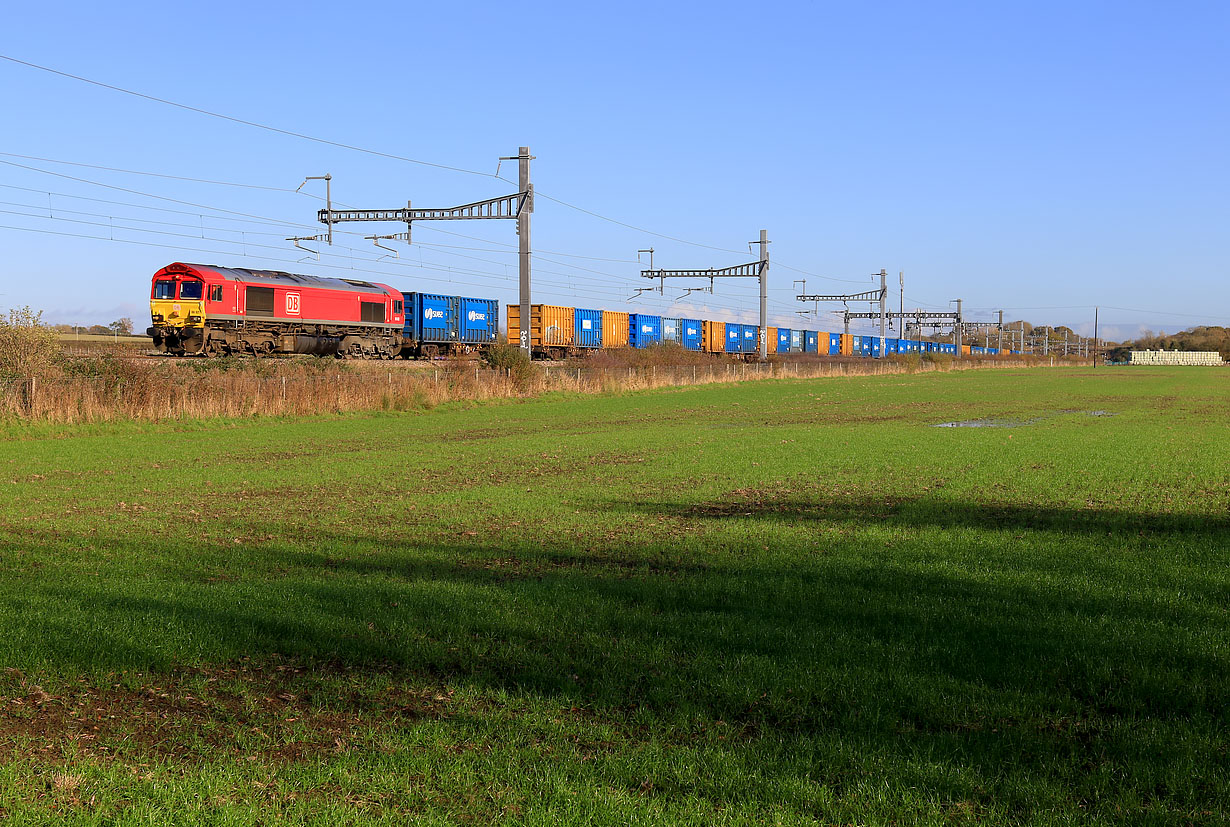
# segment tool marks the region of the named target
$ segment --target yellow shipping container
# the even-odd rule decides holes
[[[575,331],[574,320],[574,309],[570,307],[543,305],[531,305],[530,342],[532,348],[559,347],[569,347],[573,345]],[[509,343],[518,344],[520,336],[520,305],[511,304],[507,306],[508,330]]]
[[[712,353],[725,353],[725,323],[705,320],[702,324],[702,350]]]
[[[776,353],[778,344],[778,328],[774,327],[768,327],[767,353]],[[759,354],[759,340],[757,351]]]
[[[961,345],[961,351],[962,355],[967,356],[971,355],[971,345]]]
[[[841,355],[849,356],[853,355],[853,334],[847,334],[843,333],[840,337],[840,351]]]
[[[603,335],[602,348],[620,348],[629,346],[629,314],[625,312],[615,312],[603,310],[602,315]]]

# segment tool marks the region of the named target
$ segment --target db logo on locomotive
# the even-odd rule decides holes
[[[285,298],[285,307],[287,315],[300,315],[300,293],[287,292]]]

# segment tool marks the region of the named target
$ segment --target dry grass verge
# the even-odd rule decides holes
[[[669,364],[655,353],[648,364],[616,364],[617,357],[636,362],[634,351],[615,357],[567,364],[498,363],[495,367],[473,361],[445,361],[427,364],[341,362],[316,358],[250,359],[137,360],[112,355],[64,360],[55,370],[28,377],[0,379],[0,418],[56,423],[89,423],[124,419],[151,420],[290,415],[295,416],[375,410],[425,410],[447,402],[531,397],[548,392],[613,393],[663,387],[764,379],[855,376],[1021,366],[1021,359],[897,359],[877,360],[803,355],[781,358],[762,364],[730,361],[705,354],[690,354],[684,364]]]

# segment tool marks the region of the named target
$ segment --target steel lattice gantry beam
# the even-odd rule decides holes
[[[916,312],[885,312],[884,319],[900,319],[904,321],[913,321],[921,334],[922,327],[926,326],[934,328],[964,326],[969,327],[968,323],[962,324],[960,314],[950,311],[918,311]],[[844,316],[844,323],[848,332],[849,320],[854,319],[876,320],[881,318],[881,314],[874,312],[857,312],[845,311]]]
[[[767,261],[758,261],[740,265],[717,269],[713,268],[692,270],[672,269],[641,270],[641,275],[646,278],[670,278],[679,277],[700,278],[739,277],[759,277],[767,265]]]
[[[318,212],[318,221],[327,224],[361,221],[376,221],[410,223],[417,220],[509,219],[516,219],[527,204],[532,212],[532,190],[454,207],[428,209],[407,207],[389,210],[333,210],[323,209]]]
[[[856,301],[879,302],[880,306],[880,312],[876,314],[868,314],[852,315],[847,310],[844,325],[844,332],[849,334],[849,318],[876,318],[880,319],[879,356],[886,356],[886,321],[888,317],[886,310],[887,287],[886,282],[886,271],[882,269],[879,274],[881,281],[880,289],[851,294],[805,294],[796,296],[797,300],[804,302],[843,302]]]
[[[870,302],[879,301],[884,294],[884,291],[878,289],[855,294],[830,295],[822,294],[815,294],[797,295],[797,300],[804,302],[835,301],[866,301]],[[873,318],[879,318],[878,312]]]
[[[890,312],[885,314],[885,318],[897,318],[915,320],[920,318],[926,323],[937,321],[944,323],[959,321],[959,316],[954,312],[921,312],[917,313],[903,312]],[[846,317],[853,319],[880,319],[880,314],[876,312],[845,312]],[[967,326],[972,326],[972,323],[967,323]]]
[[[761,229],[759,242],[752,242],[748,244],[760,244],[760,260],[744,264],[723,268],[695,269],[653,269],[640,271],[643,278],[663,280],[670,278],[708,278],[710,282],[709,292],[713,292],[713,281],[717,278],[758,278],[760,287],[760,338],[759,354],[761,361],[767,360],[767,343],[768,337],[767,314],[767,277],[769,262],[767,230]]]

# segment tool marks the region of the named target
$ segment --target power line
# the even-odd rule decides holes
[[[0,152],[0,156],[93,169],[174,180],[267,191],[297,194],[319,200],[323,198],[314,194],[286,188],[226,181],[197,178],[152,172],[118,168],[86,163],[39,157],[7,152]]]
[[[133,203],[92,197],[0,183],[0,187],[62,198],[66,198],[127,207],[144,210],[202,217],[202,213]],[[233,218],[223,215],[209,215],[211,219],[241,223],[247,223],[301,229],[309,225],[293,224],[275,219],[261,218]],[[206,209],[213,210],[216,208],[208,207]],[[134,194],[145,195],[137,192]]]
[[[1204,319],[1225,319],[1230,318],[1230,314],[1223,313],[1211,314],[1198,314],[1178,313],[1162,311],[1118,307],[1105,305],[1099,305],[1103,308],[1125,312],[1146,313],[1154,313],[1160,315]],[[1087,309],[1093,306],[1086,306]]]
[[[422,160],[343,143],[232,116],[150,95],[37,64],[6,55],[0,55],[0,59],[84,83],[188,111],[272,132],[370,155],[430,167],[496,179],[516,184],[507,178],[496,174]],[[633,230],[680,243],[719,251],[740,254],[741,252],[667,235],[614,219],[536,190],[537,196],[599,219]]]
[[[430,167],[486,177],[495,177],[492,173],[482,172],[378,151],[317,137],[187,105],[36,64],[5,55],[0,55],[0,59],[88,84],[188,111],[272,132],[379,157]]]
[[[267,217],[210,206],[148,193],[132,189],[104,183],[17,163],[16,162],[0,160],[0,164],[6,165],[78,182],[115,190],[169,202],[198,208],[269,221],[278,221]],[[315,225],[297,224],[289,222],[276,222],[288,226],[315,229]]]

